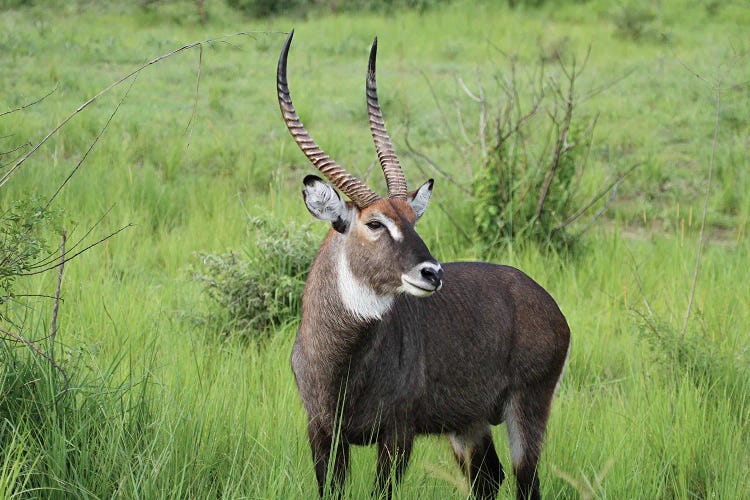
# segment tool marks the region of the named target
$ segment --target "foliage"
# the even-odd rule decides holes
[[[226,0],[229,6],[254,17],[262,18],[277,15],[295,13],[306,13],[314,9],[321,9],[331,12],[346,12],[365,11],[392,12],[398,10],[410,9],[422,11],[440,3],[445,3],[446,0],[356,0],[352,1],[332,0],[284,0],[280,1],[272,0]]]
[[[475,147],[482,163],[473,180],[472,191],[475,198],[474,219],[478,241],[487,248],[494,247],[497,243],[515,240],[529,241],[559,250],[570,249],[578,237],[569,231],[570,224],[580,217],[585,210],[585,202],[575,198],[584,174],[595,122],[578,117],[578,101],[573,87],[580,74],[574,64],[567,70],[562,66],[562,81],[547,77],[542,59],[537,70],[531,72],[531,82],[517,82],[515,63],[512,59],[507,78],[498,79],[500,88],[489,93],[500,97],[494,103],[481,98],[481,123],[491,125],[480,128]],[[527,109],[519,98],[520,85],[536,90]]]
[[[580,98],[569,136],[579,136],[597,115],[595,136],[573,205],[591,199],[611,174],[643,162],[620,186],[599,220],[582,238],[587,250],[572,261],[530,244],[495,248],[493,260],[520,268],[552,293],[570,323],[573,336],[569,363],[553,407],[539,474],[543,498],[749,498],[750,401],[747,372],[750,316],[749,216],[750,182],[747,29],[750,13],[742,2],[725,2],[709,19],[703,2],[661,2],[661,24],[673,34],[674,51],[613,34],[610,2],[591,0],[584,4],[548,1],[539,9],[508,9],[506,2],[453,2],[422,12],[402,11],[397,19],[368,12],[319,13],[293,22],[300,38],[293,52],[295,102],[307,128],[326,151],[354,173],[382,182],[368,134],[363,99],[365,60],[373,34],[381,41],[378,82],[387,123],[398,153],[404,154],[404,118],[410,111],[411,145],[440,160],[454,180],[473,179],[482,158],[458,154],[445,142],[439,106],[449,111],[458,90],[452,75],[481,75],[487,99],[502,100],[502,86],[493,86],[493,75],[507,76],[507,65],[497,61],[498,50],[519,52],[519,67],[534,71],[539,43],[580,54],[592,47],[591,58],[575,89]],[[134,223],[133,228],[66,267],[60,307],[61,338],[74,349],[56,343],[55,358],[70,374],[71,385],[54,412],[49,402],[64,386],[47,364],[8,340],[20,363],[2,357],[2,369],[13,370],[0,451],[0,496],[70,498],[311,498],[317,494],[305,429],[305,417],[288,363],[296,325],[290,320],[270,329],[263,344],[203,341],[223,318],[216,303],[214,324],[184,322],[185,312],[203,311],[211,301],[187,271],[197,249],[238,248],[238,260],[260,258],[252,239],[243,244],[248,216],[262,215],[278,226],[310,220],[298,196],[298,181],[310,168],[280,121],[273,75],[284,34],[266,33],[204,45],[197,102],[198,48],[141,74],[103,138],[57,200],[79,228],[93,227],[106,209],[113,208],[101,226]],[[134,1],[61,12],[43,8],[0,12],[3,97],[0,109],[15,108],[61,85],[45,104],[24,110],[22,119],[0,117],[0,137],[39,138],[86,98],[143,62],[193,40],[249,29],[289,29],[289,20],[247,21],[222,3],[206,2],[210,15],[205,29],[171,15],[195,10],[186,0],[182,9],[161,1],[147,14]],[[79,115],[3,187],[2,203],[53,193],[119,100],[116,91]],[[485,258],[450,222],[473,234],[472,197],[450,182],[439,182],[419,229],[434,255],[444,261]],[[462,499],[467,489],[443,436],[419,438],[398,497]],[[695,318],[684,341],[689,353],[672,356],[675,318],[681,318],[690,280],[714,119],[714,92],[705,84],[722,76],[722,110],[706,245],[695,301]],[[372,448],[354,447],[348,498],[368,498],[377,457]],[[630,310],[643,302],[630,269],[638,266],[654,317],[667,319],[664,344],[649,340]],[[44,338],[50,298],[39,298],[41,314],[30,315],[28,335]],[[48,294],[54,286],[54,272],[24,281],[27,292]],[[506,471],[512,462],[503,425],[494,429],[495,444]],[[408,181],[415,181],[421,165],[403,156]],[[529,122],[524,138],[548,137],[546,130]],[[499,498],[513,496],[513,475],[508,473]],[[526,111],[535,89],[518,86]],[[550,64],[548,75],[559,77],[559,68]]]
[[[620,36],[634,40],[640,40],[649,36],[656,35],[653,31],[652,24],[656,20],[657,16],[653,6],[647,2],[633,1],[620,2],[610,15]]]
[[[676,326],[666,319],[641,311],[637,312],[641,338],[648,346],[655,362],[671,380],[678,383],[684,376],[695,385],[698,390],[704,391],[706,398],[729,403],[740,419],[748,401],[726,397],[732,394],[750,394],[750,352],[727,350],[724,346],[703,334],[694,331],[692,335],[681,335]]]
[[[243,256],[234,252],[219,254],[200,254],[201,266],[193,275],[209,298],[220,308],[221,324],[223,328],[249,338],[267,335],[273,328],[296,320],[300,317],[301,298],[306,278],[318,243],[307,229],[291,225],[281,229],[271,225],[268,220],[260,218],[250,218],[253,238],[253,247],[246,250]]]
[[[43,201],[35,197],[28,200],[12,202],[8,208],[0,215],[0,304],[4,304],[13,295],[13,288],[18,277],[30,271],[37,266],[41,257],[45,256],[50,247],[47,240],[49,229],[54,225],[60,214],[46,207]],[[0,318],[4,317],[0,312]]]
[[[68,356],[65,363],[72,379],[67,381],[47,362],[24,348],[6,341],[0,344],[0,444],[6,464],[12,459],[11,466],[0,469],[0,491],[5,498],[14,495],[109,496],[119,488],[118,483],[128,476],[131,464],[148,445],[152,435],[149,427],[153,417],[146,387],[148,379],[116,381],[117,364],[113,364],[106,372],[96,375],[83,363],[89,354],[80,352],[74,357]],[[81,478],[89,477],[89,489],[82,491],[79,485],[71,484],[65,476],[74,469]]]

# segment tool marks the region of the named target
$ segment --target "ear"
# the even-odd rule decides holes
[[[349,227],[352,215],[350,210],[335,189],[318,177],[313,175],[309,175],[304,178],[303,182],[305,187],[302,193],[307,208],[312,215],[318,219],[331,222],[335,230],[344,234]]]
[[[416,214],[417,220],[420,218],[427,208],[432,192],[434,180],[430,179],[415,191],[408,193],[407,199]]]

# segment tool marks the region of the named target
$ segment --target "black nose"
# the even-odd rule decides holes
[[[435,268],[431,266],[429,267],[423,267],[420,272],[422,277],[436,288],[437,288],[441,285],[443,274],[442,268]]]

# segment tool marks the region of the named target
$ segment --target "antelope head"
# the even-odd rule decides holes
[[[282,48],[277,71],[277,87],[280,109],[288,130],[308,159],[334,186],[330,185],[317,176],[309,175],[304,180],[303,196],[307,208],[314,217],[331,223],[338,237],[343,237],[343,251],[339,258],[339,281],[344,274],[349,283],[354,283],[379,297],[390,297],[402,292],[424,298],[441,288],[443,272],[441,266],[432,256],[413,226],[426,209],[432,192],[433,180],[429,180],[415,191],[408,192],[404,175],[385,127],[377,96],[375,70],[377,39],[373,43],[369,59],[366,92],[370,128],[387,186],[388,198],[382,198],[339,165],[318,147],[303,125],[293,105],[288,86],[286,74],[288,52],[293,36],[293,29]],[[337,189],[346,195],[350,201],[343,200]]]

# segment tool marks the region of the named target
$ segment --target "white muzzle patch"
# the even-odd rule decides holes
[[[442,288],[442,269],[439,264],[432,262],[422,262],[401,276],[402,284],[398,291],[419,297],[426,297]]]

